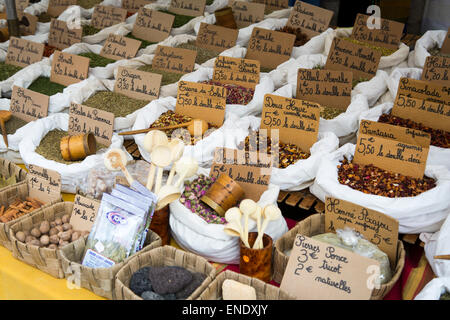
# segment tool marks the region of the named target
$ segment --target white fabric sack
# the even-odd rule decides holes
[[[139,50],[137,54],[137,56],[139,56],[143,54],[153,54],[155,53],[158,46],[159,45],[164,46],[175,47],[182,44],[186,43],[190,41],[196,41],[196,36],[194,35],[182,34],[180,35],[173,35],[175,36],[170,35],[165,39],[155,44],[150,45],[145,48]]]
[[[445,167],[427,165],[425,171],[425,175],[436,180],[436,187],[417,196],[413,197],[391,198],[368,194],[355,190],[338,182],[338,170],[337,166],[343,158],[352,159],[354,153],[355,145],[351,144],[346,144],[329,155],[325,155],[321,160],[314,184],[310,187],[310,191],[323,202],[327,196],[329,196],[355,203],[364,207],[384,213],[398,220],[399,222],[399,233],[410,234],[416,234],[422,232],[434,232],[438,230],[449,213],[450,205],[450,197],[447,196],[450,192],[450,173]]]
[[[223,231],[225,225],[219,224],[209,224],[195,213],[193,213],[179,201],[175,201],[170,204],[170,223],[171,233],[175,241],[184,249],[199,255],[210,261],[221,263],[234,264],[239,264],[240,251],[239,237],[233,237],[228,235]],[[288,231],[287,225],[285,220],[282,216],[280,219],[270,222],[265,232],[275,241]],[[264,206],[268,204],[277,204],[277,200],[279,192],[279,188],[275,185],[269,184],[269,188],[262,195],[257,204]],[[249,218],[249,232],[256,232],[257,230],[255,221]],[[198,174],[203,174],[209,176],[210,169],[199,168]],[[244,223],[242,218],[242,224]]]
[[[43,43],[45,44],[48,40],[48,31],[47,33],[37,34],[36,35],[22,36],[21,38],[26,40],[33,41],[39,43]],[[1,43],[0,44],[0,62],[4,62],[5,61],[9,45],[9,40],[6,41]]]
[[[19,150],[25,165],[35,165],[50,169],[59,172],[61,176],[62,192],[75,193],[78,183],[88,174],[89,170],[97,166],[103,165],[103,154],[108,150],[114,148],[121,148],[125,153],[126,151],[123,147],[123,137],[113,134],[111,145],[106,149],[100,150],[97,154],[86,157],[82,162],[67,165],[52,160],[48,160],[35,152],[41,141],[49,131],[56,129],[67,131],[68,129],[69,115],[64,113],[58,113],[36,121],[33,127],[33,134],[26,135],[19,144]],[[126,153],[129,160],[133,160],[130,155]]]
[[[414,299],[415,300],[439,300],[441,295],[446,292],[450,292],[450,277],[438,277],[440,278],[435,278],[428,282],[426,286],[419,293]]]
[[[408,62],[409,67],[423,68],[427,57],[431,54],[427,51],[435,47],[435,46],[442,47],[445,37],[447,33],[447,30],[432,30],[425,32],[421,38],[416,41],[414,50],[411,54],[411,56]]]
[[[387,85],[388,91],[390,94],[390,98],[389,100],[393,102],[396,99],[400,79],[403,77],[419,80],[421,79],[422,71],[422,69],[418,68],[395,68],[386,80],[387,81]]]

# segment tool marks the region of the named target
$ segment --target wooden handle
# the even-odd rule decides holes
[[[162,167],[158,167],[157,176],[155,184],[155,194],[158,194],[161,187],[162,181],[163,172],[163,168]]]
[[[175,172],[175,165],[173,164],[171,169],[167,180],[166,185],[170,185],[172,182]]]
[[[3,137],[6,147],[9,147],[8,142],[7,134],[5,125],[4,120],[0,120],[0,124],[2,132]]]
[[[450,260],[450,254],[448,255],[439,255],[432,257],[435,259]]]
[[[129,172],[124,165],[120,162],[120,167],[128,182],[130,186],[131,186],[134,181],[134,180]]]
[[[151,191],[152,189],[154,179],[155,175],[156,167],[152,162],[150,169],[147,181],[147,189]]]
[[[190,121],[185,123],[174,125],[170,125],[172,126],[150,128],[137,130],[124,132],[119,133],[119,135],[131,135],[143,133],[146,133],[153,130],[167,130],[174,129],[178,128],[185,127],[189,126],[192,122],[193,121]]]

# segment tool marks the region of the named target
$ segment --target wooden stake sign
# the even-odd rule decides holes
[[[380,266],[378,261],[370,259],[345,249],[341,248],[298,234],[295,239],[286,269],[280,287],[283,290],[295,296],[300,300],[368,300],[376,283],[380,270]]]
[[[254,27],[247,48],[247,53],[245,58],[252,59],[260,61],[262,67],[275,68],[280,64],[290,59],[296,36],[292,34],[265,29],[257,27]]]
[[[228,4],[232,9],[233,15],[235,19],[236,24],[238,28],[244,28],[252,24],[262,21],[264,18],[265,4],[255,3],[250,2],[242,1],[229,0]]]
[[[137,38],[146,40],[152,42],[160,42],[169,37],[175,17],[174,15],[168,14],[155,10],[147,9],[143,7],[139,9],[137,17],[133,27],[132,34]]]
[[[263,4],[265,4],[265,7],[267,12],[271,12],[277,10],[285,9],[289,7],[289,0],[252,0],[252,2]]]
[[[202,16],[204,13],[205,8],[206,4],[206,0],[171,0],[170,6],[168,11],[173,12],[173,13],[183,15],[196,17],[197,16]]]
[[[450,58],[446,57],[432,56],[428,56],[425,63],[422,74],[421,80],[427,81],[431,81],[436,82],[440,84],[450,86],[450,80],[449,76],[450,70]]]
[[[119,23],[125,22],[127,13],[126,9],[110,6],[96,5],[93,12],[91,22],[92,26],[99,29],[103,29]]]
[[[224,56],[218,56],[215,60],[213,78],[213,80],[217,81],[221,83],[230,84],[236,84],[245,87],[254,89],[259,82],[260,76],[260,65],[259,61],[246,59],[228,57]]]
[[[74,29],[69,29],[65,21],[58,20],[53,18],[50,23],[50,29],[48,37],[48,45],[55,47],[62,50],[76,43],[80,43],[82,40],[82,28]]]
[[[49,3],[47,11],[48,14],[53,17],[57,17],[70,6],[75,5],[77,4],[77,0],[49,0]]]
[[[325,31],[328,27],[334,14],[334,12],[323,8],[306,3],[301,1],[297,1],[294,6],[290,14],[287,24],[287,26],[294,28],[298,28],[310,38],[311,38]]]
[[[398,99],[399,95],[403,95],[414,98],[438,103],[448,105],[450,105],[450,90],[448,86],[444,86],[439,83],[408,78],[401,78],[399,82],[397,93],[396,100]]]
[[[73,230],[82,231],[88,231],[90,232],[95,221],[98,210],[100,206],[100,202],[94,199],[87,198],[80,195],[76,195],[74,200],[74,204],[69,223],[73,226]]]
[[[429,134],[422,131],[366,120],[361,120],[353,161],[355,163],[363,165],[367,165],[371,164],[382,169],[392,172],[416,178],[423,179],[431,139]]]
[[[130,68],[119,67],[117,74],[117,78],[115,82],[114,91],[125,95],[131,98],[149,101],[156,100],[159,96],[160,87],[162,78],[161,74],[152,73]]]
[[[381,53],[377,51],[367,47],[353,43],[349,41],[335,37],[333,40],[324,69],[352,71],[354,79],[365,79],[369,80],[373,78],[377,71],[381,56]]]
[[[175,73],[184,74],[192,72],[194,70],[195,62],[197,51],[187,49],[170,47],[158,45],[152,63],[152,67],[156,69],[168,72]]]
[[[20,31],[22,36],[30,35],[34,35],[35,34],[38,20],[38,17],[27,13],[24,13],[19,11],[18,10],[17,15],[20,22],[24,16],[28,22],[28,26],[26,26],[22,24],[18,27],[20,27]]]
[[[76,135],[89,132],[93,133],[96,139],[97,143],[109,146],[111,143],[113,133],[114,121],[114,114],[106,111],[93,108],[78,104],[72,102],[69,108],[69,118],[68,131],[69,135]]]
[[[130,59],[135,57],[142,42],[134,39],[119,35],[113,34],[109,34],[101,51],[99,56],[101,56],[115,60]]]
[[[61,197],[61,177],[59,173],[55,171],[30,164],[28,168],[27,182],[29,191],[29,196],[32,198],[36,198],[40,200],[45,203],[49,203],[55,200],[59,200]]]
[[[50,79],[53,82],[61,84],[65,86],[85,80],[88,76],[90,59],[85,57],[80,56],[73,54],[63,52],[56,50],[53,55]]]
[[[399,222],[395,219],[378,211],[372,210],[347,201],[330,197],[327,197],[325,203],[325,232],[334,232],[339,229],[343,229],[346,227],[353,229],[363,235],[365,239],[376,245],[382,251],[388,255],[391,265],[394,266],[397,258],[397,246]]]
[[[404,24],[399,22],[394,21],[380,18],[381,29],[376,28],[370,29],[367,26],[367,21],[370,17],[370,16],[358,13],[356,17],[354,26],[352,30],[351,38],[380,47],[384,47],[389,49],[393,49],[397,50],[401,41],[402,33],[403,35]]]
[[[209,24],[202,22],[196,39],[196,45],[199,47],[211,50],[219,53],[225,50],[235,46],[239,31],[237,30]]]
[[[155,1],[157,0],[122,0],[122,8],[126,9],[128,12],[135,13],[142,7],[143,7],[148,4],[157,2]]]
[[[10,37],[9,45],[7,54],[5,59],[5,63],[21,67],[25,67],[30,65],[41,60],[42,59],[45,45],[41,43],[38,43],[31,41],[15,37]]]
[[[10,110],[14,116],[23,120],[29,122],[46,117],[48,113],[49,100],[49,96],[24,88],[16,86],[13,86],[10,105]]]
[[[448,30],[442,46],[440,52],[444,54],[450,54],[450,26]]]
[[[351,95],[353,74],[349,71],[337,71],[329,70],[307,69],[299,68],[298,70],[296,98],[318,103],[324,106],[333,107],[344,110],[346,110],[351,102]]]

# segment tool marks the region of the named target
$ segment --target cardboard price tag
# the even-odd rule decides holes
[[[325,232],[334,232],[339,229],[343,229],[346,227],[353,229],[363,235],[365,239],[376,245],[382,251],[388,255],[391,265],[394,266],[397,258],[397,246],[399,222],[393,218],[380,212],[363,207],[347,201],[330,197],[327,197],[325,201]]]
[[[228,57],[224,56],[218,56],[215,60],[213,76],[213,80],[223,83],[236,84],[245,87],[254,89],[259,82],[260,76],[260,65],[259,61],[246,59]]]
[[[241,186],[245,193],[245,198],[258,202],[261,196],[268,188],[270,180],[271,174],[272,159],[268,154],[255,153],[247,158],[245,154],[244,150],[240,150],[225,148],[216,148],[212,166],[210,170],[210,176],[217,178],[220,174],[225,173],[238,183]]]
[[[370,17],[370,16],[358,13],[356,17],[354,26],[352,30],[351,38],[380,47],[383,47],[397,50],[401,41],[402,33],[403,35],[404,24],[399,22],[394,21],[380,18],[381,29],[374,28],[370,30],[367,25],[367,21]]]
[[[141,44],[141,41],[129,38],[121,35],[109,34],[101,50],[100,55],[101,56],[115,60],[130,59],[135,57],[139,48]]]
[[[72,102],[69,108],[69,118],[68,131],[69,135],[76,135],[84,133],[92,132],[96,139],[97,143],[102,144],[106,146],[110,146],[113,133],[114,119],[114,114],[109,112],[93,108],[78,104]]]
[[[298,234],[295,239],[286,269],[280,287],[283,290],[295,296],[300,300],[368,300],[376,283],[380,270],[379,262],[341,248]]]
[[[300,1],[297,1],[291,11],[288,21],[286,25],[293,28],[298,28],[310,38],[315,36],[325,31],[328,27],[334,14],[334,12],[323,8]]]
[[[69,29],[65,21],[58,20],[53,18],[50,23],[50,29],[48,37],[48,45],[55,47],[61,50],[67,48],[76,43],[81,43],[82,39],[82,28],[75,29]]]
[[[124,67],[119,67],[114,87],[114,91],[121,93],[131,98],[143,100],[151,101],[158,98],[162,79],[162,75],[138,70]]]
[[[55,171],[30,164],[28,167],[29,172],[27,176],[27,181],[29,192],[29,196],[40,200],[45,203],[49,203],[53,201],[61,198],[61,177],[59,173]]]
[[[44,44],[31,41],[15,37],[11,37],[9,43],[7,54],[5,59],[5,63],[21,67],[25,67],[41,60],[43,56],[44,48]]]
[[[256,27],[254,27],[247,48],[247,53],[245,58],[252,59],[260,61],[262,67],[275,68],[280,64],[290,59],[295,39],[295,35]]]
[[[156,2],[156,0],[122,0],[122,8],[126,9],[129,12],[134,13],[138,11],[141,7],[143,7],[148,4]]]
[[[228,4],[232,9],[233,15],[235,19],[236,24],[238,28],[244,28],[252,24],[262,21],[264,18],[265,4],[255,3],[250,2],[242,1],[229,0]]]
[[[266,11],[269,12],[277,10],[285,9],[289,7],[289,0],[252,0],[252,2],[258,3],[265,4]]]
[[[365,120],[361,120],[356,144],[353,162],[363,165],[367,165],[371,164],[382,169],[408,176],[415,178],[423,178],[431,139],[429,134],[422,131]]]
[[[445,38],[442,46],[440,52],[446,54],[450,54],[450,26],[449,28]]]
[[[351,102],[351,95],[353,74],[349,71],[338,71],[328,70],[308,69],[298,68],[296,98],[319,103],[324,106],[339,108],[345,111]]]
[[[215,126],[220,127],[223,123],[225,115],[225,111],[227,91],[224,87],[185,81],[179,81],[178,84],[177,98],[175,112],[181,114],[189,116],[195,119],[202,119]]]
[[[24,88],[16,86],[13,86],[10,105],[10,110],[13,114],[15,116],[25,121],[29,122],[46,117],[48,113],[49,100],[49,96]]]
[[[28,27],[23,24],[19,25],[20,31],[22,36],[30,35],[34,35],[35,34],[38,20],[38,17],[30,14],[18,11],[17,15],[20,22],[25,16],[25,18],[28,22]]]
[[[167,10],[176,14],[184,15],[189,16],[201,16],[204,14],[204,10],[206,5],[206,0],[171,0],[169,10]]]
[[[152,67],[159,70],[175,73],[179,73],[184,74],[192,72],[194,70],[195,62],[197,51],[187,49],[170,47],[158,45],[152,63]]]
[[[325,69],[352,71],[354,79],[364,79],[371,80],[376,74],[381,56],[380,52],[364,46],[352,43],[352,42],[335,37],[333,40],[326,62]]]
[[[208,49],[219,53],[225,50],[235,46],[239,31],[237,30],[209,24],[202,22],[196,39],[196,45],[199,47]]]
[[[117,7],[111,6],[96,5],[93,12],[91,21],[91,25],[96,28],[101,29],[120,23],[125,22],[127,13],[126,9],[121,8]]]
[[[448,105],[450,105],[450,87],[444,86],[439,83],[408,78],[401,78],[398,87],[396,100],[398,99],[399,95],[403,95],[414,98],[438,103]]]
[[[69,223],[73,226],[73,230],[82,231],[88,231],[90,232],[95,221],[96,216],[100,206],[100,202],[96,200],[87,198],[80,195],[76,195],[74,200],[74,204]]]
[[[77,5],[77,0],[49,0],[49,3],[47,11],[48,14],[53,17],[57,17],[70,6],[75,5]]]
[[[86,79],[88,77],[89,65],[90,59],[85,57],[80,56],[73,54],[66,53],[56,50],[54,53],[52,63],[50,79],[51,81],[67,86],[71,84],[79,82]]]
[[[135,37],[146,40],[152,42],[159,42],[165,40],[170,34],[175,16],[170,14],[163,13],[156,10],[147,9],[143,7],[139,9],[137,17],[133,27],[132,33]]]
[[[23,12],[25,8],[27,8],[29,5],[29,0],[15,0],[16,10],[17,14],[19,12]]]
[[[290,144],[294,144],[307,153],[316,141],[317,143],[320,115],[320,106],[315,103],[303,100],[288,98],[271,94],[266,94],[264,98],[260,129],[278,129],[279,141]],[[272,130],[268,130],[269,136],[272,136]]]
[[[450,85],[449,70],[450,72],[450,58],[446,57],[432,56],[428,56],[425,63],[422,74],[421,80],[427,81],[431,81],[436,82],[443,85]]]

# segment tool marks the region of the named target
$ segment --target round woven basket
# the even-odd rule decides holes
[[[292,249],[296,235],[301,234],[310,237],[316,235],[325,233],[325,214],[321,213],[312,215],[298,223],[295,227],[290,230],[275,242],[274,257],[274,266],[273,264],[274,271],[273,280],[279,283],[281,283],[289,258],[284,252],[287,250]],[[405,259],[405,252],[403,244],[399,239],[397,245],[397,254],[392,279],[387,283],[381,285],[379,289],[374,289],[371,296],[371,300],[381,300],[393,287],[399,278],[404,267]]]

